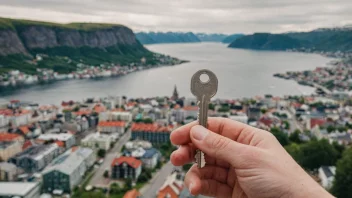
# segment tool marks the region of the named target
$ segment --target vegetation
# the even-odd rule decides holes
[[[272,128],[271,131],[271,133],[275,136],[282,146],[285,146],[289,144],[289,139],[286,133],[277,128]]]
[[[299,136],[300,133],[302,133],[298,130],[295,130],[294,132],[290,134],[289,138],[289,142],[290,141],[294,143],[300,144],[303,143]]]
[[[192,164],[186,164],[182,166],[183,171],[188,171],[192,166]]]
[[[350,148],[344,152],[343,155],[342,159],[341,159],[337,162],[335,179],[331,190],[332,194],[337,197],[352,197],[352,176],[351,178],[352,172],[352,148]]]
[[[101,158],[104,158],[106,154],[106,150],[104,149],[99,149],[97,153],[97,156]]]
[[[309,142],[300,145],[295,143],[285,147],[288,153],[304,168],[308,170],[315,170],[322,166],[328,166],[335,165],[339,155],[339,151],[334,148],[334,146],[329,143],[327,139],[323,139],[321,140],[313,140]]]
[[[108,178],[109,176],[109,171],[107,170],[105,170],[103,174],[104,178]]]

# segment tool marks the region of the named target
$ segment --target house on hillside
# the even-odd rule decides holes
[[[161,188],[159,190],[157,196],[157,198],[179,198],[180,195],[183,189],[184,189],[183,180],[177,172],[174,172],[174,173],[167,177],[165,182]]]
[[[114,179],[123,179],[130,178],[136,181],[141,173],[142,167],[142,161],[139,160],[133,157],[129,157],[121,156],[123,157],[115,158],[113,161],[111,165],[111,177]]]
[[[333,183],[336,170],[336,167],[334,166],[323,166],[318,169],[319,175],[320,180],[321,178],[321,184],[325,189],[329,189],[331,188]]]

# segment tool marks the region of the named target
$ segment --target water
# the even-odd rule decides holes
[[[217,43],[198,43],[194,44],[169,44],[151,45],[147,46],[150,50],[191,61],[188,63],[176,66],[157,68],[141,71],[117,78],[111,78],[100,80],[81,80],[63,81],[48,85],[39,85],[24,89],[14,91],[10,93],[2,94],[2,99],[19,99],[25,101],[37,102],[43,104],[58,104],[64,100],[80,100],[89,97],[96,97],[112,95],[124,95],[132,97],[171,96],[175,84],[181,96],[189,97],[193,97],[190,91],[190,81],[191,77],[197,70],[205,68],[213,71],[217,76],[219,80],[219,86],[216,98],[234,99],[259,95],[270,94],[276,96],[309,94],[313,92],[313,88],[299,85],[293,81],[285,80],[273,77],[273,73],[313,69],[320,66],[325,66],[331,59],[319,55],[287,52],[279,52],[257,51],[234,49],[227,48],[225,45]]]

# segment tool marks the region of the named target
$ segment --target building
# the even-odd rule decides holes
[[[124,194],[123,198],[140,198],[142,197],[141,193],[137,190],[135,189],[133,189],[128,191]]]
[[[98,125],[98,131],[102,133],[114,133],[123,134],[125,132],[126,122],[122,121],[110,121],[112,122],[106,121],[100,121]]]
[[[64,147],[67,149],[69,149],[70,148],[76,144],[76,140],[74,135],[70,133],[57,133],[59,134],[51,133],[46,133],[48,134],[43,134],[38,137],[37,140],[40,140],[46,142],[58,142],[56,141],[62,142],[64,143]]]
[[[78,185],[82,180],[86,171],[93,165],[96,159],[95,154],[92,149],[86,148],[80,148],[74,147],[58,157],[58,158],[54,160],[52,164],[46,168],[43,172],[43,182],[42,187],[43,191],[48,192],[52,192],[54,191],[64,193],[70,193],[74,187]]]
[[[15,181],[18,173],[17,171],[17,167],[13,164],[5,162],[1,162],[0,165],[0,181]]]
[[[157,149],[153,148],[149,149],[146,149],[145,152],[141,158],[142,163],[144,167],[151,169],[154,169],[156,166],[161,155],[159,151]]]
[[[130,112],[126,111],[112,111],[110,114],[110,120],[113,121],[120,121],[131,122],[132,120],[132,114]]]
[[[173,100],[178,100],[179,98],[179,96],[176,85],[175,86],[173,92],[173,94],[171,98]]]
[[[34,182],[0,182],[0,197],[7,198],[33,198],[39,198],[40,196],[40,183]]]
[[[191,117],[195,119],[197,119],[199,110],[199,107],[197,106],[186,106],[183,108],[185,112],[185,115],[186,119]]]
[[[133,123],[131,127],[132,135],[132,140],[136,140],[136,139],[149,141],[153,144],[160,144],[169,142],[170,134],[173,128],[174,127],[168,126],[166,127],[157,125],[157,124],[134,123]]]
[[[18,167],[23,169],[25,171],[31,173],[36,172],[42,170],[54,159],[60,154],[60,150],[58,145],[56,144],[51,144],[49,145],[38,145],[30,147],[23,151],[17,154],[9,159],[9,162],[14,164]]]
[[[111,136],[105,135],[100,135],[100,133],[93,133],[95,134],[90,134],[85,137],[85,138],[81,140],[81,145],[85,147],[88,147],[94,149],[100,149],[109,150],[111,146],[112,141],[113,143],[113,139]]]
[[[233,120],[247,124],[248,124],[248,116],[246,114],[242,113],[238,113],[235,115],[231,115],[230,114],[229,119]]]
[[[152,144],[150,142],[142,140],[136,140],[132,141],[128,141],[125,145],[125,148],[128,150],[134,150],[138,148],[148,149],[152,148]]]
[[[139,160],[133,157],[129,157],[121,156],[123,157],[115,158],[113,161],[111,165],[111,176],[113,179],[130,178],[136,181],[141,173],[142,167],[142,161]]]
[[[259,107],[251,106],[253,107],[248,107],[247,109],[247,113],[248,117],[250,120],[254,120],[256,121],[260,119],[261,113],[261,109]]]
[[[179,123],[183,122],[186,118],[186,114],[184,110],[178,106],[176,107],[175,108],[171,110],[171,116],[175,119],[171,120]]]
[[[183,181],[180,176],[177,172],[174,172],[174,173],[167,177],[165,182],[161,188],[160,187],[159,191],[157,195],[157,198],[179,198],[179,196],[184,187],[183,185]]]
[[[0,160],[2,161],[6,161],[10,158],[19,153],[22,151],[22,144],[16,141],[12,141],[14,142],[0,142]]]
[[[323,166],[318,169],[319,175],[320,180],[321,178],[321,184],[325,189],[329,189],[331,188],[333,183],[336,170],[336,167],[334,166]]]

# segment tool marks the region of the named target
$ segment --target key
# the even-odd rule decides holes
[[[197,105],[199,106],[198,116],[198,120],[199,124],[200,125],[206,128],[207,128],[208,108],[209,103],[211,98],[216,94],[218,87],[218,80],[215,74],[209,70],[203,69],[204,70],[200,70],[193,75],[191,81],[191,90],[192,94],[196,97],[198,101]],[[202,168],[204,167],[206,162],[205,161],[204,154],[202,151],[198,150],[196,152],[195,158],[198,168]],[[201,77],[208,77],[208,80],[202,81],[205,79],[201,79]]]

